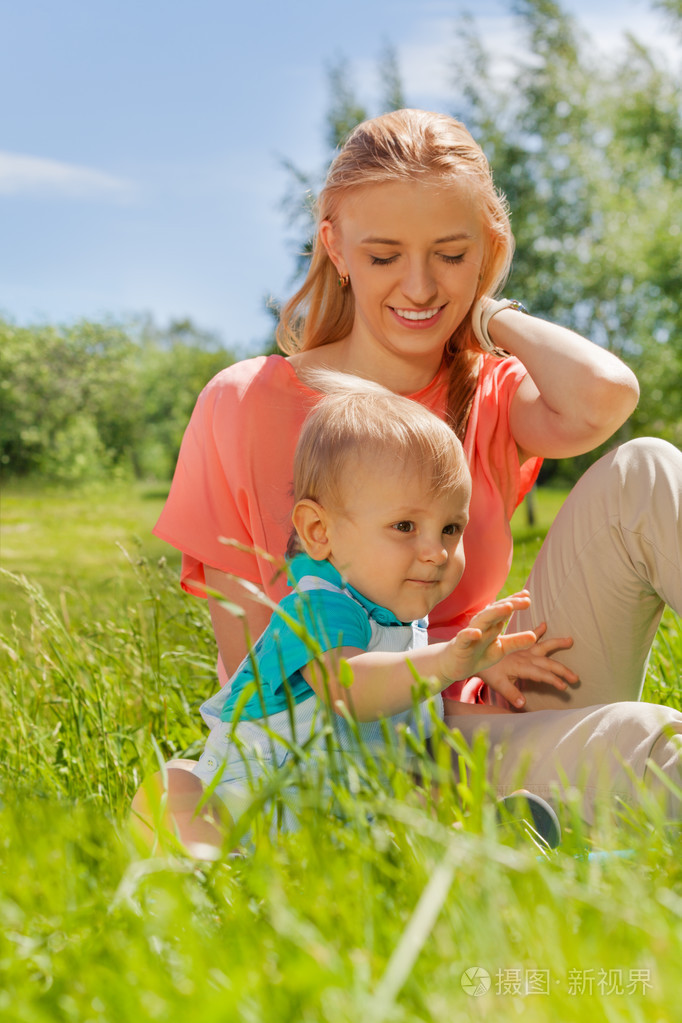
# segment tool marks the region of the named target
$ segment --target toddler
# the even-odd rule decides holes
[[[501,635],[509,614],[530,605],[525,591],[496,602],[479,613],[451,641],[427,645],[427,613],[457,586],[465,565],[464,537],[472,485],[461,444],[451,428],[420,404],[387,391],[379,385],[340,374],[317,373],[314,383],[325,392],[306,420],[295,454],[293,532],[287,553],[287,569],[294,588],[274,609],[270,623],[225,687],[201,708],[211,732],[194,773],[218,795],[235,817],[250,800],[249,783],[291,759],[293,743],[306,744],[326,723],[325,704],[333,709],[331,746],[352,753],[360,742],[377,752],[399,724],[427,737],[432,731],[432,711],[424,699],[414,711],[415,672],[429,683],[435,698],[435,713],[442,717],[441,691],[456,680],[468,678],[513,651],[535,644],[535,632]],[[512,682],[503,681],[499,692],[515,707],[523,707],[524,697]],[[290,810],[285,809],[283,827],[296,826]],[[319,739],[319,748],[331,748],[329,734]]]

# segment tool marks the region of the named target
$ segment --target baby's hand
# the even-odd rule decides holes
[[[546,623],[541,623],[533,628],[537,641],[532,647],[513,652],[494,665],[479,672],[486,685],[497,692],[503,693],[505,684],[515,695],[518,691],[517,683],[531,682],[550,685],[560,691],[565,691],[569,686],[579,683],[579,676],[568,667],[553,657],[556,652],[569,649],[574,643],[571,637],[553,638],[546,638]]]
[[[502,631],[510,615],[516,611],[530,607],[530,597],[527,591],[521,591],[490,605],[473,617],[469,626],[461,630],[456,637],[447,644],[443,653],[442,674],[450,681],[465,679],[478,674],[510,653],[529,648],[537,642],[537,635],[532,631],[503,635]],[[496,687],[497,691],[515,707],[520,708],[526,703],[523,695],[507,677],[502,677]]]

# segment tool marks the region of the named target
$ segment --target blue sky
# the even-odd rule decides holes
[[[269,294],[282,297],[289,293],[293,263],[290,234],[280,204],[289,180],[280,162],[284,156],[310,172],[323,165],[328,66],[341,57],[347,58],[358,95],[374,113],[378,99],[377,63],[387,42],[397,51],[409,105],[451,111],[455,100],[450,52],[459,12],[473,9],[480,29],[503,61],[511,45],[509,3],[493,0],[464,4],[433,0],[290,0],[286,4],[253,0],[38,0],[4,1],[0,6],[2,124],[0,141],[0,313],[21,324],[149,313],[162,325],[172,318],[191,318],[199,327],[219,333],[225,344],[241,354],[257,351],[271,324],[263,305]],[[606,53],[620,45],[626,28],[647,42],[666,48],[665,25],[643,0],[568,0],[566,6]]]

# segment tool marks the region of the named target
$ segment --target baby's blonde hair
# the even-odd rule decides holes
[[[307,498],[327,507],[344,510],[344,491],[349,473],[369,458],[380,466],[383,459],[388,463],[398,461],[424,479],[433,495],[438,496],[458,491],[465,485],[470,486],[470,475],[462,445],[449,426],[427,408],[414,400],[395,394],[378,384],[348,374],[317,370],[306,373],[306,382],[322,392],[322,396],[305,420],[297,445],[294,458],[294,503]],[[290,539],[287,551],[289,557],[301,549],[295,531]]]
[[[514,245],[505,198],[496,190],[486,156],[463,124],[448,115],[405,108],[365,121],[354,129],[332,163],[316,205],[317,223],[327,219],[336,225],[343,202],[356,188],[395,181],[466,182],[482,221],[484,254],[476,296],[498,294],[509,273]],[[309,270],[303,285],[282,310],[276,338],[280,347],[287,354],[311,349],[346,338],[352,329],[356,310],[352,287],[339,288],[337,271],[316,233]],[[454,428],[463,439],[477,371],[479,346],[473,334],[470,315],[466,316],[446,345],[445,355],[450,367],[448,413]]]

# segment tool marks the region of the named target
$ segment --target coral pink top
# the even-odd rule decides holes
[[[228,539],[250,548],[259,548],[277,557],[284,554],[291,527],[293,456],[302,421],[319,396],[298,378],[290,362],[281,355],[255,357],[232,365],[213,378],[200,394],[183,440],[169,497],[153,532],[183,552],[181,584],[188,591],[204,597],[204,564],[257,584],[276,602],[288,591],[286,577],[275,572],[272,562],[224,541]],[[527,371],[516,358],[483,357],[464,444],[473,480],[469,522],[464,537],[466,568],[458,588],[429,614],[429,633],[432,638],[449,638],[469,621],[472,615],[496,598],[507,577],[513,555],[509,518],[537,478],[542,459],[532,457],[521,466],[509,424],[510,402]],[[442,369],[428,386],[410,396],[443,417],[448,378]],[[458,682],[446,692],[453,699],[473,700],[480,683],[464,687]],[[218,665],[222,682],[226,677],[223,667]]]

